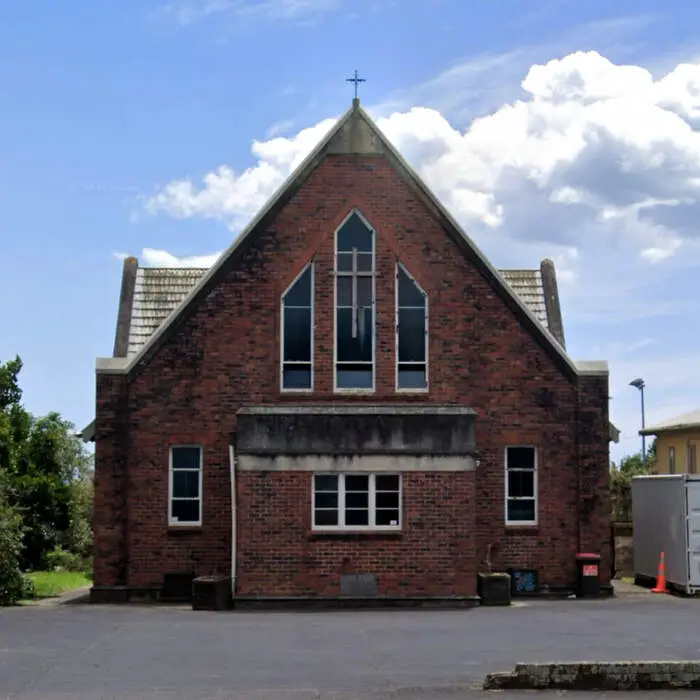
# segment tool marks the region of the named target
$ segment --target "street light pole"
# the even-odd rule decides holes
[[[637,388],[640,392],[641,400],[641,414],[642,432],[645,428],[645,412],[644,393],[645,383],[642,378],[637,378],[630,382],[630,386]],[[645,435],[642,433],[642,460],[644,465],[646,465],[646,457]]]

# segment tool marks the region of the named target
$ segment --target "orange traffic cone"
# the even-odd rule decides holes
[[[668,593],[666,582],[665,569],[665,556],[663,550],[660,555],[660,560],[658,570],[657,580],[656,587],[652,589],[653,593]]]

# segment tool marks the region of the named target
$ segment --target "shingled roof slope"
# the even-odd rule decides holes
[[[136,273],[130,325],[128,335],[127,358],[135,355],[153,334],[165,319],[182,301],[206,272],[208,268],[138,268]]]
[[[138,267],[136,271],[127,340],[126,352],[122,351],[114,354],[133,358],[168,316],[184,299],[209,268],[170,268]],[[528,307],[537,319],[546,329],[550,329],[548,314],[542,275],[539,269],[500,270],[506,281]],[[563,338],[556,339],[563,345]]]

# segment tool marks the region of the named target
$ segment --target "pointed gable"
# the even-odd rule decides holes
[[[166,292],[162,296],[175,304],[170,311],[168,303],[161,304],[158,311],[142,301],[142,305],[131,318],[133,333],[129,332],[128,349],[123,353],[127,357],[98,359],[97,371],[129,372],[146,361],[152,352],[216,285],[218,280],[236,265],[236,261],[248,243],[277,216],[328,155],[384,156],[461,251],[558,366],[573,379],[578,373],[577,367],[564,351],[560,316],[555,323],[558,340],[548,328],[553,295],[537,293],[535,298],[531,295],[533,288],[541,285],[542,277],[535,276],[534,284],[524,285],[524,275],[513,272],[503,274],[495,269],[427,187],[380,131],[355,99],[352,106],[314,150],[280,188],[212,267],[203,274],[184,295],[185,284],[169,298]],[[585,372],[605,373],[607,368],[597,362],[594,369],[589,363]],[[154,271],[143,272],[142,277],[153,284],[159,275]],[[150,324],[151,332],[138,330]],[[189,274],[190,283],[197,274],[193,272]],[[134,290],[134,310],[138,298]],[[163,309],[170,312],[162,319]],[[185,279],[188,274],[182,273],[180,278]]]

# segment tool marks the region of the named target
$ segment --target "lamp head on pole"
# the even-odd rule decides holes
[[[645,383],[643,379],[641,378],[637,378],[632,381],[629,384],[634,387],[641,391],[645,388]]]

